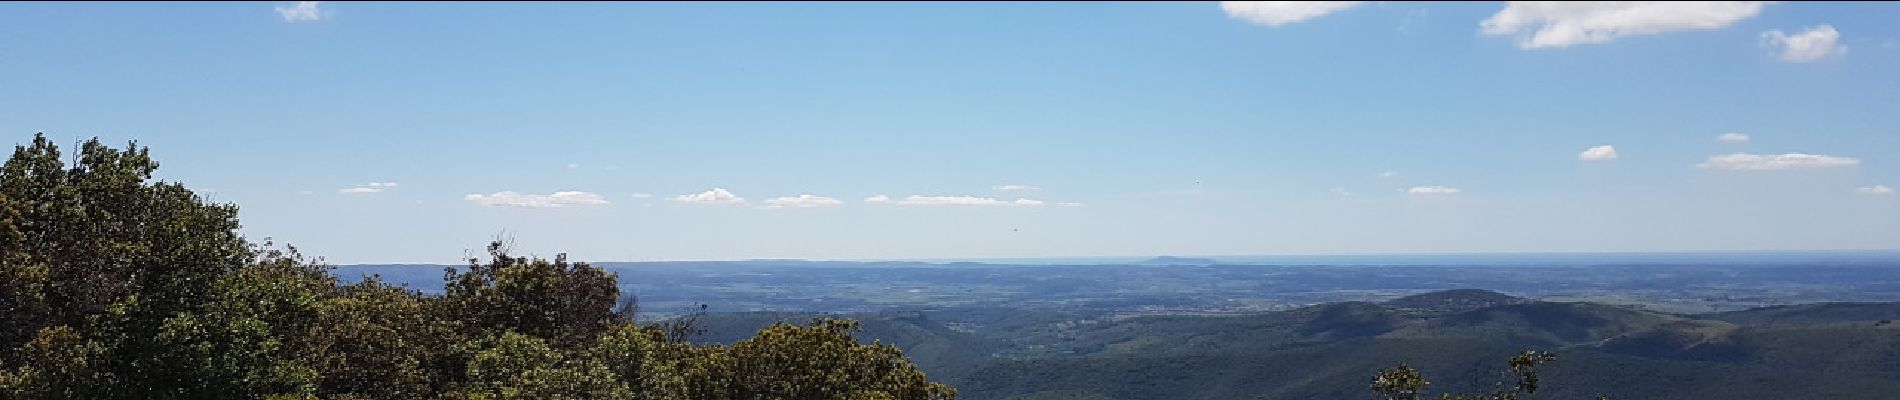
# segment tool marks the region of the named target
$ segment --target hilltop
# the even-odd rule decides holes
[[[1523,304],[1533,302],[1528,299],[1482,289],[1456,289],[1431,292],[1403,297],[1383,303],[1389,307],[1434,313],[1453,313],[1504,305]]]

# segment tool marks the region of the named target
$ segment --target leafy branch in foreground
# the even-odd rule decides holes
[[[1540,382],[1538,371],[1539,366],[1556,360],[1554,353],[1532,350],[1527,350],[1509,359],[1507,363],[1510,371],[1516,377],[1516,382],[1508,386],[1500,381],[1491,393],[1477,394],[1441,394],[1438,399],[1445,400],[1517,400],[1534,393],[1538,390]],[[1387,400],[1419,400],[1430,384],[1418,371],[1409,366],[1402,364],[1395,367],[1382,369],[1372,378],[1371,389]],[[1598,400],[1607,400],[1608,396],[1598,396]]]

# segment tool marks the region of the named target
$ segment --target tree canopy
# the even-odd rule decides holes
[[[808,325],[777,324],[732,345],[696,345],[680,337],[691,328],[636,322],[611,272],[559,256],[551,260],[512,256],[500,241],[488,246],[488,256],[447,272],[445,294],[427,295],[371,277],[346,285],[293,247],[250,242],[238,233],[237,206],[208,202],[182,185],[152,179],[158,164],[136,142],[116,149],[94,140],[84,142],[68,166],[58,147],[42,134],[16,149],[0,170],[0,399],[560,399],[953,399],[955,390],[929,380],[893,345],[857,342],[854,320],[814,320]]]

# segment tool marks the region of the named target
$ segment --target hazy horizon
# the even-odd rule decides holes
[[[924,258],[834,259],[769,258],[733,259],[572,260],[597,264],[690,263],[771,263],[775,262],[852,263],[916,263],[939,264],[968,263],[999,265],[1096,265],[1135,264],[1161,257],[1213,260],[1221,264],[1236,265],[1256,264],[1261,265],[1403,265],[1407,264],[1438,265],[1445,263],[1464,265],[1503,265],[1536,264],[1561,265],[1629,263],[1633,264],[1703,262],[1722,265],[1768,263],[1805,263],[1846,261],[1859,262],[1900,262],[1900,250],[1868,250],[1835,249],[1829,250],[1675,251],[1643,252],[1456,252],[1422,253],[1374,253],[1203,255],[1166,254],[1145,256],[1059,256],[1003,258]],[[338,266],[461,265],[451,262],[395,263],[347,263]],[[532,256],[544,257],[550,254],[534,254]]]

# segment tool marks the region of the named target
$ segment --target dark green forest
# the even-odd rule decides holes
[[[69,166],[59,148],[40,134],[30,145],[18,146],[0,171],[0,349],[0,398],[17,399],[947,399],[956,391],[931,381],[892,345],[856,342],[857,321],[821,318],[806,324],[774,324],[728,346],[690,343],[694,328],[681,322],[644,323],[633,319],[635,303],[622,304],[614,275],[584,263],[515,257],[501,241],[488,246],[488,257],[445,272],[446,292],[431,296],[374,279],[343,285],[322,265],[292,248],[242,238],[236,205],[209,203],[183,185],[153,180],[158,163],[136,143],[117,150],[94,140],[80,145]]]

